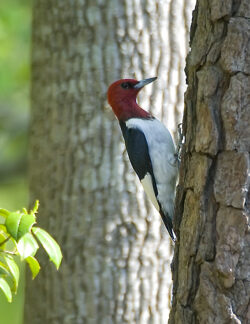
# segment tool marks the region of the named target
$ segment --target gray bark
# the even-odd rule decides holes
[[[115,1],[57,1],[39,0],[34,2],[33,17],[32,78],[32,111],[30,141],[30,184],[31,202],[38,198],[41,203],[38,222],[58,239],[62,247],[64,258],[59,272],[55,271],[43,261],[43,268],[38,278],[32,283],[28,278],[25,313],[25,323],[61,323],[98,323],[166,323],[169,309],[171,279],[170,264],[171,248],[167,231],[161,229],[160,217],[145,198],[142,189],[128,161],[118,124],[106,102],[106,92],[109,84],[122,77],[135,77],[139,79],[158,75],[158,82],[144,89],[139,99],[142,107],[149,109],[172,130],[178,121],[182,106],[185,83],[183,68],[187,48],[188,30],[192,1]]]
[[[194,11],[191,32],[191,51],[188,56],[186,68],[188,87],[185,97],[184,130],[186,141],[183,154],[183,161],[180,172],[180,182],[176,204],[177,208],[175,225],[178,235],[178,243],[175,248],[173,265],[174,287],[173,307],[171,311],[169,323],[235,323],[250,323],[250,310],[249,306],[250,288],[249,280],[250,272],[249,197],[250,107],[249,91],[250,87],[250,4],[248,0],[236,1],[215,1],[199,0]]]

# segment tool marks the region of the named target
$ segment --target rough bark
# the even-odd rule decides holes
[[[58,274],[44,262],[39,278],[32,282],[28,279],[26,297],[25,324],[86,323],[167,323],[171,280],[170,263],[171,249],[167,232],[160,230],[161,223],[159,215],[153,211],[149,202],[144,199],[144,193],[128,161],[118,124],[106,102],[107,85],[122,77],[146,78],[158,75],[158,81],[151,87],[146,87],[139,99],[142,107],[148,108],[172,130],[178,121],[182,106],[185,81],[183,70],[187,46],[189,20],[192,1],[97,1],[62,1],[36,0],[34,4],[32,63],[32,111],[30,141],[30,183],[31,203],[37,197],[40,201],[39,223],[54,235],[62,247],[64,258]],[[174,36],[178,32],[178,40]]]
[[[188,88],[185,96],[184,131],[186,140],[183,152],[183,161],[180,172],[180,182],[176,202],[176,220],[175,225],[178,235],[178,242],[175,248],[173,266],[174,287],[173,306],[171,311],[169,323],[250,323],[250,310],[249,306],[250,286],[249,280],[250,272],[249,197],[250,108],[250,98],[249,94],[250,84],[250,1],[198,0],[194,11],[191,32],[191,51],[188,56],[186,69]]]

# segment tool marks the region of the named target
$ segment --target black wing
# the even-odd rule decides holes
[[[133,168],[137,174],[140,180],[144,179],[145,176],[148,172],[152,178],[154,193],[157,198],[158,192],[154,175],[151,161],[148,149],[148,145],[145,136],[141,130],[134,128],[127,128],[125,122],[120,122],[120,124],[125,142],[125,143],[129,158]]]

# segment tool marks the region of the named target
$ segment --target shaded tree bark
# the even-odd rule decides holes
[[[32,66],[32,114],[30,144],[30,185],[31,201],[38,197],[41,203],[39,222],[53,234],[62,246],[64,258],[58,274],[43,262],[43,269],[35,282],[27,281],[25,323],[131,323],[167,323],[171,280],[170,265],[171,249],[167,232],[160,230],[161,221],[159,215],[154,213],[150,204],[144,197],[144,193],[128,161],[118,124],[106,103],[106,91],[109,84],[122,77],[146,78],[158,75],[158,80],[152,88],[145,88],[139,99],[142,106],[148,108],[172,130],[178,121],[182,106],[185,81],[183,72],[184,60],[187,50],[188,30],[192,1],[114,1],[57,1],[41,0],[34,3]],[[178,40],[173,36],[178,34]]]
[[[176,220],[175,224],[178,234],[178,243],[175,247],[173,265],[174,287],[173,307],[171,311],[169,323],[250,323],[249,299],[250,293],[249,277],[250,273],[249,206],[249,163],[250,141],[250,99],[249,95],[250,83],[250,41],[250,4],[248,0],[236,1],[217,1],[198,0],[194,11],[191,32],[191,51],[188,56],[186,69],[188,88],[185,97],[184,130],[186,140],[183,153],[183,161],[180,172],[180,181],[176,204]]]

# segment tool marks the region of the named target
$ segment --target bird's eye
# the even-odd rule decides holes
[[[132,88],[132,85],[128,82],[123,82],[121,85],[122,88],[127,89]]]

